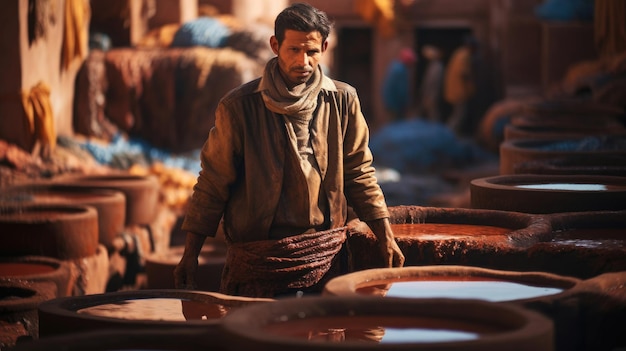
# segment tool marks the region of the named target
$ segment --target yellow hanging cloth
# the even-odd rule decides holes
[[[28,92],[22,92],[22,101],[27,120],[29,130],[44,147],[49,147],[51,152],[56,146],[56,134],[55,123],[50,100],[50,89],[45,83],[39,82]]]
[[[383,36],[389,37],[394,35],[396,30],[395,25],[394,0],[355,0],[354,7],[357,13],[366,21],[374,25]]]
[[[61,61],[63,69],[67,69],[71,63],[76,58],[82,59],[85,55],[85,50],[84,45],[87,41],[87,29],[85,24],[90,14],[90,8],[88,3],[84,0],[65,0],[65,14]]]

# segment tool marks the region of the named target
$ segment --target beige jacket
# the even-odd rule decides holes
[[[216,113],[216,123],[210,132],[201,154],[201,171],[182,226],[182,230],[213,237],[223,216],[226,238],[232,242],[243,242],[266,240],[277,208],[284,177],[288,177],[283,168],[290,145],[283,116],[272,112],[265,107],[259,88],[260,77],[232,91],[220,101]],[[369,132],[355,88],[346,84],[325,77],[319,97],[319,103],[313,123],[312,144],[322,177],[322,185],[329,202],[331,230],[345,225],[348,205],[352,206],[359,218],[364,221],[389,217],[383,194],[375,178],[371,152],[368,146]],[[294,188],[292,191],[307,191]]]

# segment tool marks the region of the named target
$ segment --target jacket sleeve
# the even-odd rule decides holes
[[[230,188],[237,178],[237,170],[240,166],[242,158],[241,138],[235,116],[223,101],[217,106],[215,126],[211,130],[200,154],[201,168],[193,193],[188,205],[187,212],[182,225],[182,230],[206,236],[215,236],[217,229],[230,195]]]
[[[359,99],[355,92],[351,92],[349,97],[348,106],[347,124],[345,131],[343,147],[344,161],[344,191],[349,205],[354,209],[360,220],[367,221],[389,217],[389,215],[384,196],[375,176],[375,170],[372,165],[373,157],[369,145],[369,130],[365,119],[362,113]]]

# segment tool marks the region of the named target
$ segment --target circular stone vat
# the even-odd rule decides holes
[[[507,271],[473,267],[450,265],[390,268],[373,269],[355,272],[334,278],[327,283],[324,289],[324,295],[373,295],[391,297],[414,298],[437,298],[476,299],[494,302],[514,302],[521,303],[539,298],[556,298],[563,292],[579,283],[579,279],[556,275],[543,272],[523,272]]]
[[[150,289],[171,289],[175,288],[174,277],[174,270],[176,266],[180,261],[184,252],[184,246],[175,246],[164,252],[150,254],[145,257],[145,269],[147,277],[147,287]],[[196,274],[196,278],[197,290],[210,291],[218,291],[220,286],[222,273],[226,260],[226,245],[217,243],[211,244],[205,243],[198,257],[198,268]]]
[[[37,338],[39,326],[37,312],[37,307],[43,302],[55,298],[56,294],[56,286],[51,282],[33,282],[2,278],[0,281],[0,346],[3,350],[5,347],[9,348],[15,345],[18,338],[23,337]]]
[[[406,266],[437,264],[455,264],[490,265],[497,261],[509,251],[522,250],[540,241],[551,240],[552,234],[550,224],[546,216],[501,211],[454,208],[446,208],[411,206],[389,207],[391,225],[398,245],[404,254]],[[377,253],[377,240],[365,222],[356,219],[348,222],[348,244],[351,252],[368,252],[368,255],[353,255],[351,264],[354,270],[359,270],[378,267],[384,267],[382,259]]]
[[[9,256],[0,258],[0,277],[35,282],[50,282],[54,283],[57,289],[54,297],[62,297],[70,295],[72,291],[73,281],[70,265],[67,261],[62,261],[51,257],[37,256]]]
[[[554,125],[546,124],[515,124],[516,118],[525,118],[522,116],[519,117],[513,117],[512,122],[513,124],[509,124],[504,127],[504,141],[520,139],[533,139],[531,140],[544,139],[579,138],[585,136],[596,135],[600,136],[613,134],[620,135],[626,135],[626,130],[616,119],[609,123],[591,124],[586,120],[584,127],[568,124],[558,124]]]
[[[39,306],[39,313],[40,335],[45,336],[104,329],[133,330],[145,328],[158,329],[165,329],[179,327],[186,327],[192,329],[209,329],[215,327],[219,322],[221,318],[233,310],[252,303],[274,301],[270,299],[260,299],[232,296],[211,292],[171,289],[146,289],[148,290],[122,291],[73,297],[60,298],[45,302]]]
[[[626,211],[590,211],[584,212],[556,213],[550,216],[554,234],[553,240],[538,243],[527,250],[523,258],[528,264],[528,269],[541,269],[549,266],[550,272],[586,279],[610,272],[626,271]]]
[[[608,163],[611,159],[626,157],[626,136],[608,136],[591,136],[576,138],[542,139],[538,140],[521,139],[504,141],[500,145],[500,174],[504,175],[519,174],[523,168],[525,164],[542,160],[550,160],[577,155],[590,157],[594,157],[607,162],[606,166],[612,166]]]
[[[25,205],[75,205],[92,206],[97,210],[98,216],[98,224],[99,242],[109,248],[112,247],[114,238],[124,231],[126,200],[122,192],[108,189],[88,188],[70,185],[52,184],[33,184],[31,185],[21,185],[6,190],[2,197],[5,203]]]
[[[442,298],[453,299],[474,299],[497,303],[514,304],[543,313],[555,322],[555,341],[559,349],[569,349],[581,341],[571,335],[578,335],[580,322],[569,313],[562,313],[566,308],[555,308],[566,295],[566,292],[578,286],[583,281],[579,279],[542,272],[522,272],[498,270],[474,267],[447,265],[434,266],[391,268],[372,269],[355,272],[334,278],[326,284],[322,294],[336,296],[383,296],[391,298],[420,299]]]
[[[232,350],[400,350],[553,350],[553,327],[551,321],[535,312],[512,305],[499,304],[476,300],[383,298],[370,296],[325,296],[317,297],[279,300],[271,304],[244,307],[222,319],[223,337]]]
[[[154,330],[150,329],[140,330],[118,330],[92,331],[51,336],[41,339],[19,342],[11,351],[81,351],[88,350],[93,351],[130,350],[149,350],[154,351],[169,350],[184,351],[201,350],[220,351],[227,350],[220,345],[220,335],[209,328],[205,330],[188,329],[184,328],[178,328]]]
[[[561,175],[595,175],[618,176],[626,176],[626,155],[605,155],[598,157],[593,155],[579,154],[573,154],[551,159],[546,159],[524,162],[516,166],[517,173],[522,174],[538,174]]]
[[[55,257],[62,260],[82,258],[96,254],[98,246],[98,228],[97,211],[93,207],[85,206],[53,205],[33,205],[31,206],[17,206],[3,207],[0,213],[0,255],[4,256],[27,255]]]
[[[156,217],[159,197],[159,184],[157,178],[153,176],[146,176],[127,174],[106,174],[104,175],[86,175],[61,177],[54,181],[55,184],[65,184],[80,187],[107,189],[111,189],[120,191],[124,193],[126,201],[125,225],[146,225],[151,223]]]
[[[519,174],[517,175],[504,175],[475,179],[470,182],[471,207],[477,209],[486,209],[541,214],[564,212],[597,211],[606,210],[619,210],[626,209],[626,178],[622,177],[593,175],[543,175]]]

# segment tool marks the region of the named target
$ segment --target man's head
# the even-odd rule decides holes
[[[405,47],[399,52],[398,57],[401,62],[408,66],[414,64],[417,60],[415,53],[412,48]]]
[[[301,3],[296,3],[285,9],[278,15],[275,21],[275,35],[270,38],[270,45],[273,51],[278,57],[278,61],[281,72],[288,84],[292,86],[306,82],[317,68],[320,60],[328,45],[327,40],[332,24],[325,13],[307,4]]]

